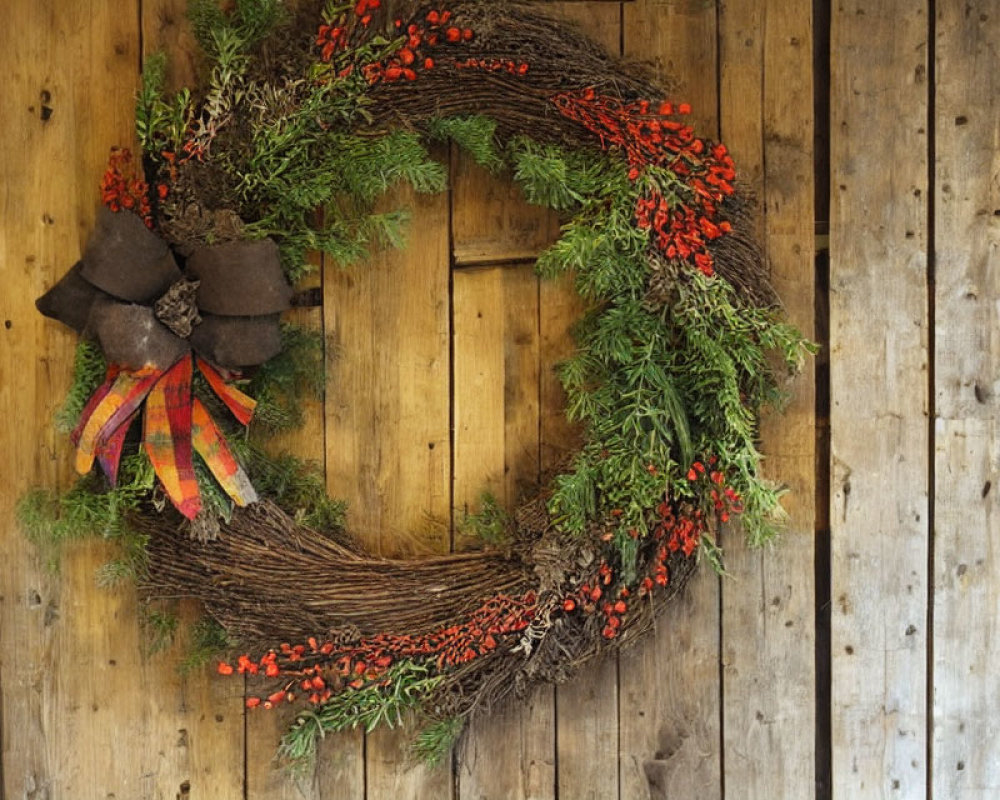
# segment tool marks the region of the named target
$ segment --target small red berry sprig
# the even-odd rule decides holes
[[[488,59],[480,58],[468,58],[463,61],[456,61],[454,66],[458,69],[478,69],[483,71],[495,73],[506,72],[511,75],[522,77],[530,71],[530,65],[526,62],[495,58]]]
[[[475,660],[498,649],[506,637],[521,633],[530,625],[537,612],[537,597],[530,591],[519,597],[498,594],[486,601],[461,622],[427,634],[377,634],[347,646],[310,637],[305,644],[292,645],[285,643],[255,660],[244,654],[235,663],[219,662],[217,669],[220,675],[247,674],[281,680],[280,688],[266,697],[252,696],[247,698],[246,706],[270,708],[281,702],[292,702],[304,696],[311,705],[321,705],[337,692],[384,684],[391,665],[406,660],[432,664],[439,673]]]
[[[675,104],[665,101],[656,106],[646,99],[628,103],[596,92],[592,86],[579,91],[560,93],[551,99],[563,115],[581,124],[599,139],[603,149],[621,149],[627,158],[630,180],[638,181],[650,167],[664,168],[673,176],[670,185],[671,194],[683,197],[681,202],[670,202],[656,180],[648,181],[645,190],[636,202],[635,219],[639,228],[653,230],[655,246],[668,258],[689,262],[708,277],[714,274],[714,260],[707,244],[732,230],[729,220],[719,220],[719,207],[734,191],[735,167],[726,147],[695,136],[693,127],[672,117],[690,114],[692,108],[686,103]]]
[[[615,570],[606,560],[602,560],[595,574],[562,600],[562,610],[567,613],[593,614],[600,611],[604,618],[602,634],[606,639],[614,639],[620,634],[633,592],[641,598],[669,585],[669,559],[678,551],[686,557],[693,557],[709,527],[709,515],[690,501],[672,503],[664,500],[656,508],[651,534],[654,549],[643,576],[632,586],[616,583]],[[730,521],[730,515],[743,511],[740,497],[733,487],[726,485],[724,472],[716,468],[719,459],[713,456],[708,459],[708,467],[701,461],[694,462],[686,474],[687,480],[695,484],[705,481],[709,483],[707,494],[720,521],[724,523]],[[620,517],[622,512],[616,509],[611,512],[613,517]],[[629,535],[636,539],[637,532],[629,529]],[[604,540],[612,537],[606,534]]]
[[[732,514],[737,514],[743,511],[742,499],[732,486],[726,484],[725,474],[717,468],[718,460],[716,456],[711,456],[708,461],[708,468],[700,461],[696,461],[688,471],[686,477],[689,482],[696,484],[708,481],[711,486],[707,494],[711,500],[715,512],[723,524],[729,522]]]
[[[615,580],[615,571],[606,561],[602,561],[595,575],[580,586],[578,590],[564,599],[562,605],[563,611],[567,613],[578,611],[589,615],[600,611],[604,619],[602,634],[606,639],[612,639],[618,636],[622,626],[624,616],[628,610],[627,599],[632,591],[626,586],[612,587]]]
[[[136,176],[131,166],[132,154],[129,149],[113,147],[110,152],[108,166],[101,180],[101,202],[113,212],[125,210],[132,211],[142,218],[147,227],[152,228],[153,224],[149,195],[149,187],[146,181]]]
[[[442,47],[472,42],[476,36],[472,29],[454,24],[452,11],[445,9],[430,9],[420,18],[405,24],[402,19],[395,19],[393,25],[400,37],[397,48],[383,58],[360,66],[361,73],[369,85],[417,80],[420,72],[434,69],[442,55]],[[345,7],[318,29],[315,45],[320,49],[320,59],[326,63],[334,62],[338,55],[350,52],[351,32],[350,7]],[[353,8],[354,24],[367,28],[372,23],[373,15],[381,6],[381,0],[359,0]],[[338,64],[340,76],[351,74],[354,64]]]

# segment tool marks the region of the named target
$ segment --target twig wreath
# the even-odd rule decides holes
[[[758,416],[810,348],[797,331],[782,320],[726,147],[699,137],[683,119],[690,109],[580,35],[526,7],[458,0],[446,6],[388,7],[385,1],[306,3],[292,13],[277,0],[238,0],[225,12],[212,0],[194,0],[190,16],[205,57],[203,85],[168,96],[163,91],[164,61],[150,59],[135,110],[143,180],[125,151],[114,150],[102,184],[103,208],[81,261],[37,303],[40,310],[81,332],[75,380],[61,419],[72,431],[81,482],[64,496],[36,493],[21,504],[28,531],[58,539],[91,529],[123,542],[123,557],[105,570],[107,579],[133,575],[147,600],[197,597],[211,620],[200,632],[227,653],[217,672],[256,675],[247,707],[303,704],[282,745],[288,757],[309,756],[325,731],[396,723],[412,708],[426,724],[417,744],[429,758],[445,752],[471,715],[540,681],[561,681],[594,655],[634,640],[685,582],[699,555],[718,566],[717,529],[738,513],[748,539],[759,544],[773,535],[780,491],[761,477],[755,439]],[[583,423],[585,442],[565,470],[511,513],[489,502],[471,522],[486,542],[481,551],[410,560],[387,560],[362,551],[344,531],[342,506],[326,498],[318,478],[291,457],[270,457],[254,442],[296,421],[296,399],[323,384],[319,338],[278,321],[314,249],[343,264],[362,260],[370,248],[400,243],[402,215],[373,212],[374,200],[401,181],[424,193],[443,190],[447,175],[424,145],[449,139],[490,170],[509,169],[529,201],[563,212],[562,236],[537,261],[543,276],[570,271],[590,310],[578,324],[576,353],[559,368],[571,419]]]

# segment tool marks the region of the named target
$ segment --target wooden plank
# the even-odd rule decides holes
[[[5,642],[19,654],[3,664],[4,784],[8,796],[175,796],[186,786],[216,797],[241,791],[242,747],[236,760],[208,757],[203,744],[225,729],[241,703],[199,679],[182,683],[176,672],[177,651],[144,660],[134,592],[106,592],[95,587],[94,570],[114,554],[111,548],[87,542],[65,552],[59,577],[46,576],[11,520],[12,501],[31,484],[68,485],[70,444],[52,429],[52,411],[60,404],[69,379],[74,335],[36,314],[32,301],[77,258],[92,226],[98,199],[97,187],[110,145],[132,141],[132,98],[137,79],[139,28],[137,6],[122,8],[109,3],[62,8],[58,14],[41,5],[17,1],[7,9],[10,39],[2,57],[8,88],[3,97],[4,143],[0,156],[3,191],[6,345],[3,349],[2,407],[6,418],[21,422],[4,430],[3,546],[4,562],[17,565],[3,577]]]
[[[13,518],[17,497],[35,484],[54,486],[66,467],[51,429],[52,414],[59,402],[52,396],[66,389],[68,360],[73,344],[72,334],[42,321],[31,301],[58,278],[64,266],[57,252],[81,247],[66,216],[73,210],[69,203],[47,208],[57,197],[56,192],[37,193],[36,181],[48,159],[56,157],[67,136],[60,128],[70,123],[71,106],[63,101],[72,88],[61,80],[56,96],[58,115],[55,138],[41,119],[41,92],[53,93],[47,68],[54,60],[54,45],[39,6],[23,1],[6,8],[8,43],[0,54],[6,89],[0,97],[0,180],[0,255],[5,289],[0,295],[1,336],[0,359],[0,410],[5,420],[17,419],[19,424],[2,426],[0,439],[5,457],[0,462],[0,554],[5,564],[16,566],[0,574],[4,646],[16,649],[18,657],[0,660],[0,687],[2,691],[3,769],[3,797],[18,797],[50,787],[58,778],[59,765],[47,736],[52,732],[48,715],[54,683],[51,651],[59,597],[59,582],[45,573],[33,548],[24,539]],[[40,224],[42,213],[59,214],[60,226]]]
[[[326,411],[328,490],[335,496],[347,498],[349,529],[372,550],[393,555],[447,551],[450,545],[449,306],[448,200],[446,196],[417,196],[410,190],[399,190],[386,202],[411,209],[407,250],[377,252],[368,262],[341,269],[327,265],[324,271],[324,301],[328,356]],[[367,797],[449,797],[451,783],[446,770],[430,770],[405,759],[412,731],[378,731],[367,738],[365,752]]]
[[[326,410],[328,486],[333,495],[347,498],[349,527],[364,544],[381,553],[397,555],[447,550],[450,542],[449,330],[448,303],[447,197],[443,196],[417,196],[401,189],[386,203],[411,210],[406,250],[377,252],[367,262],[342,269],[327,264],[324,276],[325,327],[328,341],[328,368]]]
[[[721,797],[719,650],[719,580],[710,570],[704,568],[693,578],[685,593],[669,608],[651,637],[620,656],[620,797],[663,798],[697,796],[706,800]],[[716,55],[717,29],[715,4],[698,1],[638,0],[624,5],[624,56],[651,62],[659,79],[676,84],[675,98],[692,104],[692,121],[700,135],[718,135]]]
[[[1000,366],[1000,163],[996,149],[1000,134],[1000,16],[995,3],[980,0],[960,6],[940,3],[937,18],[935,120],[936,161],[934,190],[935,296],[934,360],[935,426],[933,653],[933,796],[983,800],[1000,795],[1000,746],[996,717],[997,684],[995,666],[1000,653],[1000,643],[992,632],[1000,615],[1000,433],[998,405]]]
[[[815,674],[814,597],[815,398],[812,362],[789,389],[794,395],[784,413],[762,421],[762,445],[767,475],[790,489],[783,503],[790,516],[778,547],[764,551],[750,549],[737,531],[724,543],[729,579],[722,581],[725,785],[727,798],[809,797],[815,787]],[[814,320],[812,83],[811,10],[807,4],[775,0],[767,3],[749,2],[726,3],[721,15],[722,137],[732,151],[745,184],[761,198],[766,214],[759,227],[772,268],[772,280],[792,321],[810,336]]]
[[[539,466],[538,388],[539,376],[538,281],[531,266],[496,267],[456,272],[453,279],[454,415],[454,506],[458,524],[464,515],[479,511],[481,493],[487,491],[510,510],[537,489]],[[465,549],[480,543],[464,538],[456,540],[457,549]]]
[[[488,490],[510,510],[538,484],[539,468],[539,335],[538,281],[529,265],[457,271],[453,279],[454,379],[454,501],[457,524],[465,512],[477,510],[481,491]],[[542,687],[527,699],[511,702],[474,722],[459,751],[458,787],[462,800],[493,798],[554,798],[555,774],[552,687]],[[472,544],[459,538],[456,544]]]
[[[832,790],[836,798],[925,797],[926,791],[928,480],[927,165],[927,3],[873,0],[834,8],[832,21],[831,154],[832,181],[830,291],[832,478],[831,516],[832,672]]]

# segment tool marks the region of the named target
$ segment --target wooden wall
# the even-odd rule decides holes
[[[405,732],[351,733],[326,740],[315,772],[293,777],[274,770],[270,758],[285,721],[278,713],[244,713],[242,686],[204,672],[180,680],[176,668],[184,646],[145,658],[133,595],[97,589],[93,575],[110,550],[99,542],[73,544],[53,574],[13,524],[13,503],[28,487],[69,485],[70,445],[50,424],[69,380],[74,336],[36,313],[32,302],[77,259],[93,223],[108,146],[131,143],[132,99],[144,55],[166,47],[178,83],[194,70],[181,0],[7,0],[0,35],[0,343],[0,596],[1,798],[361,799],[402,798],[577,800],[972,798],[1000,797],[996,660],[1000,609],[1000,436],[996,422],[1000,381],[1000,12],[992,0],[816,0],[641,0],[550,3],[552,12],[579,23],[612,51],[648,61],[691,103],[700,129],[726,139],[763,206],[759,227],[791,318],[827,347],[796,383],[788,413],[763,424],[768,473],[790,487],[788,531],[778,547],[761,553],[727,540],[727,578],[704,571],[649,641],[555,689],[548,687],[476,724],[450,764],[433,770],[411,763]],[[451,190],[436,198],[395,197],[413,208],[409,247],[343,272],[321,263],[322,306],[294,313],[328,335],[328,395],[286,446],[325,463],[330,493],[350,499],[352,526],[383,552],[431,552],[464,546],[453,525],[486,485],[510,502],[572,444],[551,366],[568,352],[567,326],[579,309],[565,287],[536,280],[531,259],[557,232],[557,221],[456,154],[440,152],[451,164]],[[829,269],[815,269],[816,221],[829,222]]]

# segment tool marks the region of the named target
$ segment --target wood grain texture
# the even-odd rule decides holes
[[[47,5],[18,2],[7,5],[8,35],[2,57],[7,89],[3,94],[4,147],[0,154],[3,196],[6,343],[2,378],[4,418],[21,423],[4,429],[4,453],[20,454],[4,460],[3,543],[5,560],[20,567],[4,573],[4,637],[16,659],[4,658],[4,783],[8,797],[174,797],[186,786],[213,796],[233,796],[242,786],[242,744],[214,752],[213,743],[240,718],[241,700],[198,677],[183,683],[177,673],[178,650],[147,658],[134,591],[108,592],[96,587],[95,570],[115,554],[112,548],[94,543],[77,544],[63,552],[59,576],[46,575],[11,520],[12,500],[31,485],[68,486],[70,443],[52,428],[52,414],[66,391],[75,336],[35,312],[32,301],[74,262],[90,232],[99,200],[98,185],[111,144],[132,144],[132,97],[138,79],[139,7],[107,3]]]
[[[457,525],[466,513],[478,510],[480,494],[485,488],[510,510],[537,485],[539,474],[539,339],[538,281],[530,265],[456,271],[453,280],[454,368],[454,500]],[[552,689],[546,686],[527,699],[510,703],[473,722],[459,749],[458,796],[463,799],[541,798],[554,797],[555,767]],[[472,543],[457,537],[456,545],[467,546]]]
[[[365,545],[385,555],[444,552],[450,547],[449,306],[448,200],[445,195],[415,197],[413,191],[400,189],[384,202],[411,209],[407,250],[379,252],[363,263],[340,269],[327,265],[324,270],[324,322],[328,347],[326,414],[327,487],[334,496],[348,499],[348,526]],[[365,749],[365,791],[369,797],[448,797],[451,782],[443,771],[430,771],[403,758],[413,732],[382,730],[367,738]]]
[[[995,3],[980,0],[960,6],[946,3],[937,5],[935,125],[936,159],[934,197],[935,287],[934,386],[935,408],[933,658],[933,733],[932,796],[980,800],[1000,796],[1000,742],[998,738],[996,665],[1000,652],[997,625],[1000,618],[1000,352],[1000,40],[1000,13]]]
[[[927,694],[928,424],[927,218],[928,20],[925,2],[874,1],[834,6],[832,23],[831,152],[832,179],[830,293],[832,498],[831,502],[832,682],[832,783],[834,798],[924,797],[926,793]]]
[[[708,800],[722,795],[719,664],[720,652],[719,609],[719,580],[709,569],[700,570],[648,639],[621,655],[619,672],[620,736],[620,797],[660,799],[693,796]],[[624,56],[650,62],[661,82],[677,85],[673,97],[693,105],[691,120],[700,136],[718,136],[718,83],[716,71],[717,19],[715,4],[694,0],[676,2],[637,0],[624,6]]]
[[[447,196],[415,196],[410,190],[399,190],[385,201],[388,207],[411,208],[406,250],[379,252],[366,261],[344,268],[326,265],[324,277],[325,325],[328,355],[326,409],[328,487],[332,495],[348,500],[348,526],[364,544],[387,555],[448,550],[450,538],[449,333],[449,280]]]
[[[489,492],[508,510],[531,495],[537,487],[539,471],[539,337],[538,280],[530,266],[496,267],[455,272],[453,280],[454,408],[454,506],[458,524],[465,515],[479,512],[481,493]],[[480,543],[459,537],[456,549],[465,549]]]
[[[526,697],[514,699],[489,711],[489,715],[476,722],[457,748],[457,769],[458,797],[462,800],[552,800],[556,798],[554,746],[553,688],[543,685]]]
[[[812,361],[788,389],[793,395],[783,414],[764,418],[761,431],[766,475],[790,489],[783,503],[790,516],[777,547],[758,550],[749,548],[737,529],[724,542],[728,578],[722,581],[722,611],[725,781],[727,798],[809,797],[814,790],[815,710],[814,562],[815,420]],[[722,138],[729,146],[745,183],[761,200],[759,231],[766,246],[774,283],[790,318],[808,337],[812,334],[814,313],[812,84],[811,11],[807,5],[784,0],[726,3],[721,14]]]

